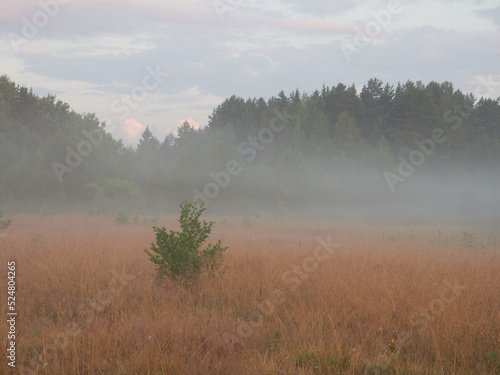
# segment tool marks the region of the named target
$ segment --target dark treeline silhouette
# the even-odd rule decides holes
[[[179,128],[177,137],[171,133],[161,142],[147,128],[136,148],[126,147],[105,131],[106,124],[90,113],[79,114],[52,95],[38,97],[28,88],[17,85],[6,76],[1,76],[0,84],[0,204],[26,210],[37,210],[42,206],[57,209],[63,206],[93,212],[113,212],[117,209],[172,212],[182,200],[203,199],[211,210],[244,213],[271,211],[285,214],[315,209],[324,212],[334,210],[339,215],[366,210],[370,206],[401,209],[415,203],[417,210],[440,207],[463,214],[496,213],[498,202],[494,188],[500,175],[500,99],[477,98],[454,88],[451,82],[425,84],[409,81],[395,87],[374,78],[369,80],[359,94],[353,85],[324,86],[310,94],[295,91],[287,95],[284,91],[269,99],[245,99],[235,96],[230,97],[213,110],[206,127],[197,131],[186,122]]]

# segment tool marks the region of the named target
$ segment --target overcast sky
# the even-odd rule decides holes
[[[310,93],[324,85],[355,84],[359,91],[371,76],[393,84],[409,80],[450,82],[463,91],[474,92],[480,79],[500,80],[500,0],[371,1],[321,0],[296,1],[232,0],[40,0],[3,1],[0,16],[0,74],[6,74],[17,83],[31,87],[38,95],[54,94],[78,112],[93,112],[102,120],[106,119],[113,136],[135,146],[147,124],[161,142],[169,131],[174,131],[185,119],[197,126],[206,124],[213,109],[230,95],[268,98],[283,90],[288,93],[296,89]],[[494,87],[493,97],[500,96],[500,87]]]

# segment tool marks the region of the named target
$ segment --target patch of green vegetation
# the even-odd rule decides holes
[[[179,205],[181,212],[179,221],[181,229],[181,232],[171,230],[168,234],[165,227],[153,227],[156,234],[156,243],[152,243],[150,250],[146,249],[144,250],[148,255],[151,261],[158,266],[158,277],[166,276],[172,280],[192,278],[198,276],[202,271],[206,271],[209,275],[213,275],[215,271],[222,266],[224,252],[227,250],[227,247],[222,247],[220,239],[216,244],[207,244],[205,248],[202,248],[211,232],[214,222],[199,221],[199,217],[205,209],[203,203],[198,207],[197,201],[192,203],[185,201]]]
[[[129,214],[125,213],[125,212],[120,210],[115,217],[115,223],[120,224],[127,224],[129,221]]]
[[[462,243],[462,244],[466,249],[473,250],[477,250],[475,249],[479,248],[482,250],[484,250],[486,246],[484,242],[483,241],[478,239],[473,233],[469,232],[463,232]]]
[[[298,354],[296,360],[296,367],[312,369],[315,373],[320,373],[344,370],[349,368],[350,364],[348,358],[339,358],[328,353],[317,350],[314,352],[307,350],[302,353]]]
[[[252,226],[252,222],[250,218],[246,216],[242,219],[242,221],[243,225],[249,227],[251,227]]]
[[[500,357],[497,353],[493,352],[491,352],[486,355],[494,367],[497,371],[500,371]]]
[[[3,210],[0,210],[0,229],[6,229],[12,224],[12,220],[11,219],[7,219],[3,220],[2,221],[3,215],[4,217]]]

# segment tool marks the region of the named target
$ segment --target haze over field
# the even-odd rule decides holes
[[[445,220],[496,223],[499,217],[500,199],[496,192],[500,177],[500,107],[498,99],[479,98],[455,88],[452,83],[410,81],[394,86],[375,78],[370,79],[359,93],[353,85],[324,86],[310,93],[301,93],[298,89],[287,95],[283,90],[269,99],[245,99],[232,95],[213,110],[206,128],[197,129],[186,121],[178,130],[177,135],[170,133],[161,141],[146,127],[136,148],[126,146],[106,132],[106,124],[90,113],[80,115],[53,95],[42,97],[2,76],[0,80],[2,127],[0,134],[2,178],[0,182],[0,195],[5,205],[14,210],[57,212],[61,210],[112,215],[115,211],[169,213],[177,212],[178,203],[187,200],[204,201],[210,212],[253,216],[261,214],[300,215],[348,219],[428,221]]]
[[[4,201],[53,206],[135,210],[154,207],[171,213],[182,199],[206,200],[211,209],[237,213],[280,213],[305,212],[343,217],[419,217],[423,219],[495,218],[500,207],[495,188],[498,184],[500,65],[499,40],[500,7],[496,1],[392,1],[288,2],[234,1],[104,2],[84,2],[48,0],[37,3],[24,1],[6,5],[0,15],[2,92],[0,132],[2,176],[0,195]],[[274,115],[278,120],[277,131],[269,128]]]
[[[351,374],[355,375],[500,374],[500,193],[500,5],[498,0],[333,1],[191,0],[19,0],[2,3],[0,15],[0,292],[2,321],[0,325],[0,375],[164,374]]]

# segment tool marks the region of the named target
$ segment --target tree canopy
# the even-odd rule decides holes
[[[422,174],[452,169],[470,177],[479,169],[489,169],[498,175],[500,156],[500,99],[478,98],[454,88],[452,83],[409,81],[394,86],[375,78],[370,79],[358,93],[354,85],[324,86],[310,94],[296,90],[288,94],[282,90],[272,98],[243,98],[233,95],[214,108],[204,129],[195,129],[186,122],[178,128],[177,137],[170,133],[161,143],[147,127],[136,148],[128,147],[105,131],[105,125],[92,113],[79,114],[51,94],[40,98],[30,89],[17,85],[6,76],[0,76],[0,200],[19,203],[37,201],[112,209],[124,206],[175,209],[179,201],[190,200],[197,188],[201,193],[208,183],[218,180],[218,207],[230,202],[233,207],[276,206],[327,199],[344,200],[336,175],[339,170],[365,171],[380,183],[386,170],[396,173],[400,157],[406,157],[439,128],[447,136],[423,163]],[[231,176],[226,170],[232,160],[245,172],[238,176]],[[228,188],[221,182],[226,174],[232,179]],[[326,195],[314,195],[322,189],[329,191]],[[322,172],[321,179],[316,178],[318,169]]]

